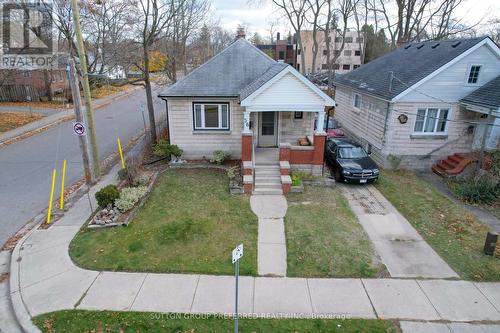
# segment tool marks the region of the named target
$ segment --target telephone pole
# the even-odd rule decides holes
[[[79,88],[79,83],[77,75],[76,70],[75,64],[73,59],[69,57],[68,68],[68,80],[70,84],[73,99],[73,103],[76,117],[76,121],[85,124],[87,123],[84,120],[83,114],[81,108],[81,98]],[[79,138],[80,147],[82,152],[82,156],[86,183],[90,186],[95,180],[92,176],[89,160],[88,144],[86,135],[80,135]]]
[[[91,149],[92,160],[93,180],[97,180],[100,176],[100,169],[96,135],[92,111],[90,87],[89,85],[87,67],[84,45],[83,39],[81,31],[79,9],[76,0],[70,0],[73,14],[75,33],[77,41],[77,45],[80,62],[80,67],[82,78],[82,83],[85,101],[86,115],[86,127],[89,138],[89,141]]]

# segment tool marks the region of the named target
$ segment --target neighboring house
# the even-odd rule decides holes
[[[283,40],[279,39],[281,38],[279,31],[276,36],[276,41],[271,44],[264,44],[254,45],[261,50],[273,59],[277,61],[281,61],[286,63],[294,67],[296,63],[296,54],[292,39],[292,37],[288,37],[287,39]]]
[[[359,33],[356,31],[347,31],[344,37],[338,30],[333,30],[330,34],[329,38],[330,48],[330,59],[334,59],[335,55],[339,55],[334,65],[335,72],[342,74],[347,73],[361,66],[365,47],[364,33]],[[297,69],[301,72],[301,68],[305,67],[305,73],[308,74],[313,71],[312,65],[313,59],[313,35],[311,30],[302,30],[301,34],[303,50],[299,49],[297,44]],[[315,66],[315,73],[328,70],[327,57],[327,45],[325,39],[325,34],[321,31],[317,32],[318,49]],[[302,64],[301,52],[304,52],[305,60],[305,65]],[[341,51],[343,40],[344,38],[344,47]]]
[[[498,109],[499,100],[498,75],[500,75],[500,49],[489,37],[478,38],[414,43],[402,47],[367,64],[352,72],[336,78],[335,83],[337,87],[335,96],[338,104],[334,113],[344,129],[367,147],[378,162],[386,166],[391,166],[389,160],[400,161],[404,166],[416,169],[428,168],[437,161],[455,153],[468,153],[481,147],[484,128],[480,123],[492,123],[499,124],[500,113]],[[498,145],[498,128],[487,130],[487,148],[496,149]]]
[[[239,38],[224,50],[158,95],[166,101],[168,117],[170,142],[177,145],[184,150],[183,159],[210,159],[216,149],[229,153],[232,159],[241,159],[244,173],[244,187],[246,192],[265,193],[288,192],[291,182],[288,173],[290,166],[314,173],[322,172],[325,133],[322,128],[314,130],[315,115],[321,125],[324,121],[325,106],[334,106],[334,101],[326,95],[292,67],[284,63],[276,62],[243,38]],[[299,146],[299,139],[309,137],[310,146]]]

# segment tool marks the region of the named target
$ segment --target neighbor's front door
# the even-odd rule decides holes
[[[260,147],[277,147],[277,112],[259,112],[259,122],[258,145]]]

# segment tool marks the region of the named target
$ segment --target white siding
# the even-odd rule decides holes
[[[436,102],[443,101],[455,103],[456,102],[489,81],[500,75],[500,60],[497,56],[486,44],[479,48],[432,78],[404,96],[397,102]],[[481,67],[478,84],[471,85],[466,83],[471,65],[481,65]],[[431,96],[436,98],[428,97]]]
[[[230,153],[232,159],[241,159],[241,138],[243,119],[243,108],[238,104],[236,100],[220,99],[210,99],[209,98],[168,98],[168,106],[170,133],[171,143],[177,145],[185,151],[182,158],[189,159],[194,159],[211,158],[214,150],[222,150]],[[230,131],[226,132],[222,131],[193,131],[193,121],[192,102],[230,102]]]
[[[287,73],[277,81],[272,84],[258,95],[252,100],[252,107],[255,106],[278,105],[283,104],[284,106],[292,104],[309,105],[322,108],[325,104],[325,101],[315,92],[307,86],[291,73]]]

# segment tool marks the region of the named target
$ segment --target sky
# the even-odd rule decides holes
[[[219,19],[220,24],[225,28],[229,30],[235,31],[239,24],[246,25],[251,33],[257,32],[263,36],[268,37],[269,33],[269,23],[281,16],[271,4],[271,0],[262,0],[264,4],[260,6],[248,4],[248,0],[212,0],[215,17]],[[457,11],[457,16],[463,17],[464,21],[472,25],[480,20],[484,22],[495,17],[500,17],[500,0],[464,0],[464,2]],[[280,28],[281,35],[285,37],[290,29],[283,23]],[[253,2],[259,2],[258,0]]]

